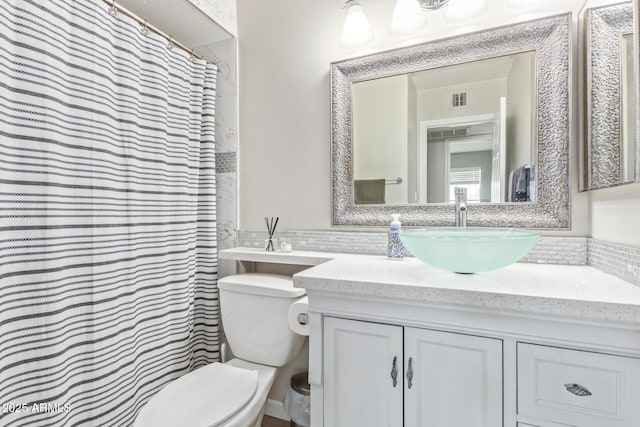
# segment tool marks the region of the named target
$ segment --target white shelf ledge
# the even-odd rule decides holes
[[[318,265],[336,258],[345,256],[345,254],[339,254],[319,252],[303,251],[299,251],[295,250],[291,252],[286,253],[274,251],[268,252],[262,249],[241,247],[222,250],[218,253],[219,259],[241,261],[283,264],[313,266]]]

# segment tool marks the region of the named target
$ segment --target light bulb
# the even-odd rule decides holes
[[[356,2],[351,2],[347,4],[346,11],[346,15],[341,36],[340,37],[340,44],[346,48],[353,48],[362,46],[373,40],[374,36],[364,11],[363,7]]]
[[[485,0],[451,0],[445,11],[445,18],[452,21],[464,21],[479,17],[487,11],[487,4]]]
[[[390,25],[390,31],[392,35],[408,35],[416,32],[423,28],[426,23],[426,17],[423,13],[420,5],[417,0],[398,0],[393,12],[392,19]]]

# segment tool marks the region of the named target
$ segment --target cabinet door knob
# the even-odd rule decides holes
[[[398,369],[397,368],[397,356],[394,356],[393,360],[393,364],[391,372],[392,383],[394,388],[397,386]]]
[[[413,374],[412,363],[412,358],[410,357],[408,361],[408,365],[407,372],[406,376],[408,381],[408,389],[411,389],[412,385]]]
[[[574,383],[570,383],[568,384],[564,384],[564,386],[568,392],[581,397],[591,396],[592,394],[587,388],[581,385]]]

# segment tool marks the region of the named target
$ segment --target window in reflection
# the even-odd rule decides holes
[[[467,202],[481,202],[481,190],[482,182],[481,178],[482,172],[482,167],[466,167],[464,168],[452,168],[449,177],[449,202],[455,202],[455,188],[457,187],[466,188],[467,192]]]

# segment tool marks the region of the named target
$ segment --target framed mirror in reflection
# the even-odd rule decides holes
[[[586,68],[587,72],[586,85],[587,112],[586,141],[586,171],[583,189],[590,190],[615,186],[634,182],[637,173],[636,168],[638,151],[635,123],[635,99],[633,21],[633,8],[632,1],[605,6],[585,9]]]
[[[454,201],[453,190],[456,186],[467,188],[468,201],[472,203],[535,202],[535,172],[536,58],[534,50],[461,64],[353,83],[353,142],[354,204],[403,204],[450,203]]]
[[[470,226],[501,226],[556,229],[569,227],[569,141],[573,130],[571,119],[570,15],[560,15],[331,63],[331,141],[333,225],[387,226],[392,213],[400,214],[404,225],[430,226],[453,225],[455,208],[451,202],[453,187],[466,187],[470,200],[467,219]]]

